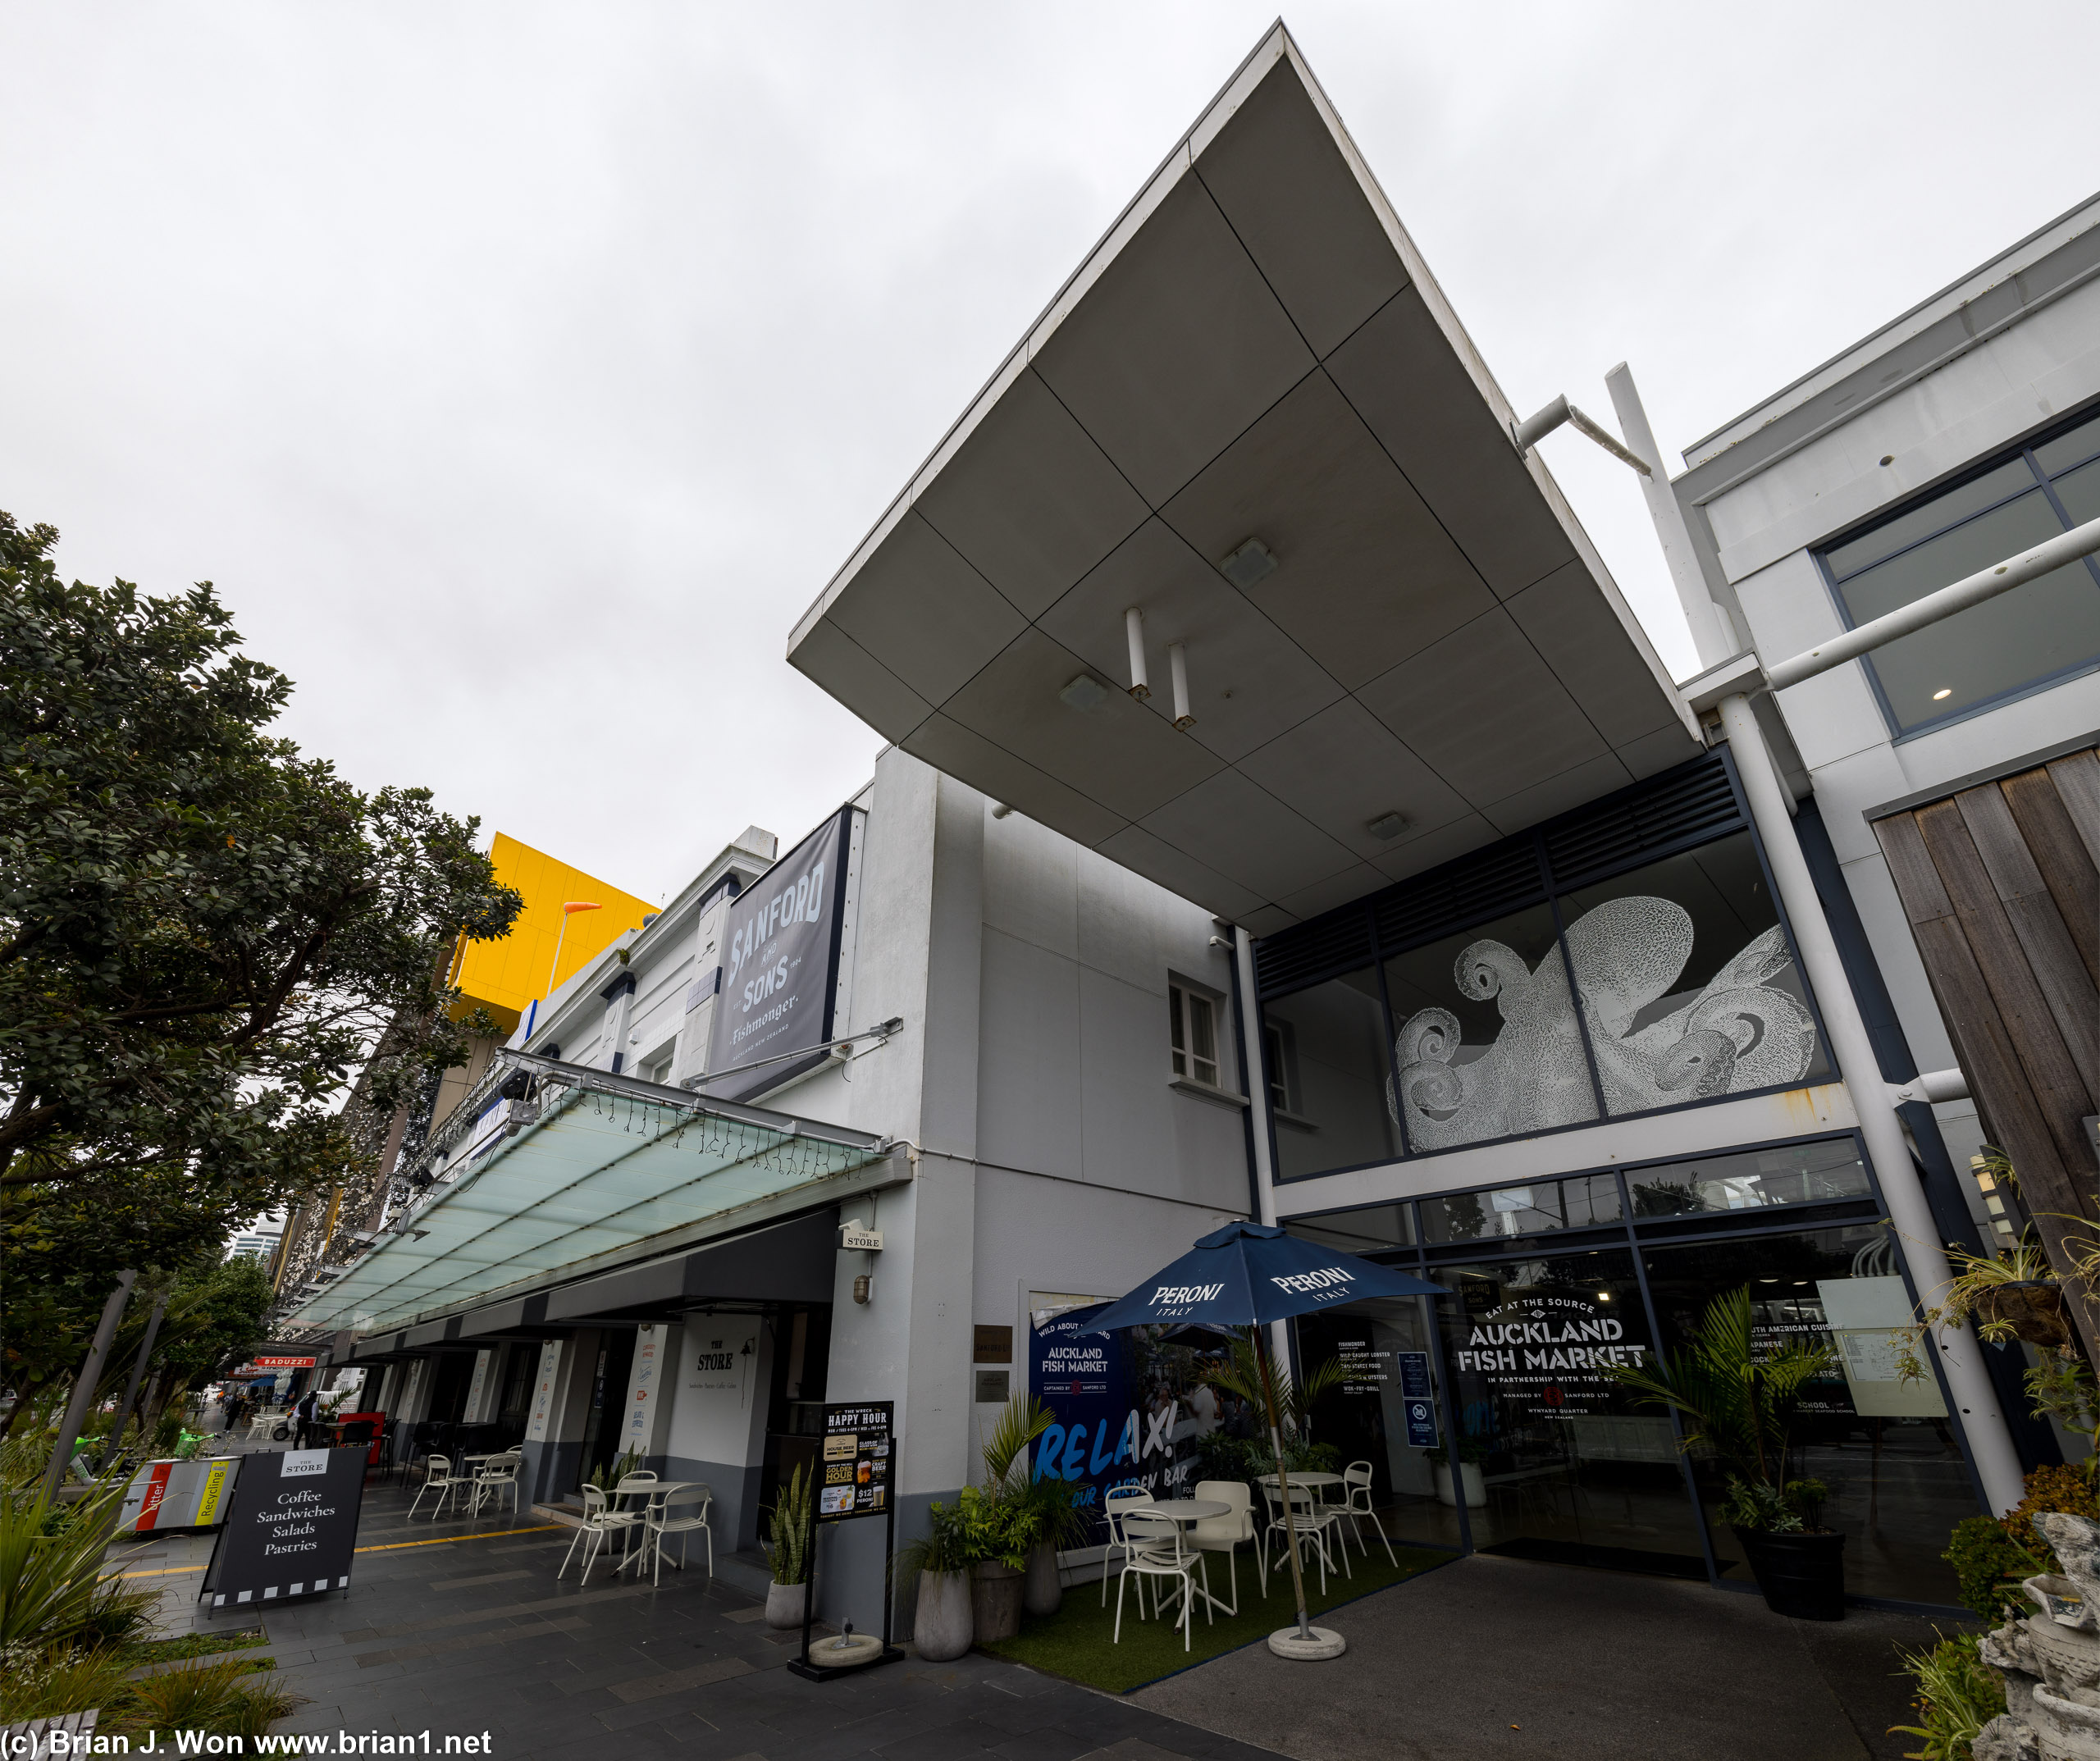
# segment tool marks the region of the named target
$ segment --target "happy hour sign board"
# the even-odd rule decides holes
[[[816,1520],[834,1521],[886,1512],[892,1471],[893,1403],[884,1402],[826,1405]]]
[[[206,1578],[204,1590],[215,1609],[348,1589],[368,1453],[363,1446],[287,1451],[245,1458]]]

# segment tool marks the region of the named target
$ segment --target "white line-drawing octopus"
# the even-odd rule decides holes
[[[1492,1044],[1472,1058],[1462,1057],[1462,1026],[1451,1011],[1435,1006],[1416,1011],[1397,1033],[1398,1098],[1388,1081],[1388,1106],[1418,1149],[1442,1147],[1577,1123],[1596,1116],[1582,1039],[1586,1027],[1609,1111],[1619,1115],[1798,1082],[1811,1067],[1816,1045],[1815,1023],[1798,1000],[1766,982],[1790,966],[1792,956],[1777,925],[1753,939],[1684,1006],[1633,1031],[1641,1011],[1668,994],[1690,958],[1695,934],[1689,913],[1665,898],[1637,896],[1607,901],[1573,923],[1565,937],[1574,986],[1558,947],[1548,951],[1535,969],[1507,945],[1486,938],[1466,947],[1453,966],[1459,993],[1477,1001],[1495,998],[1504,1024]]]

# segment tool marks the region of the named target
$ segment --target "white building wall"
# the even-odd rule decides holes
[[[1801,652],[1841,632],[1844,623],[1810,550],[1838,531],[1913,495],[2100,395],[2100,281],[2069,293],[1705,504],[1719,560],[1747,618],[1755,648],[1769,662]],[[1914,1054],[1922,1070],[1950,1067],[1956,1056],[1865,811],[2100,729],[2100,673],[2089,673],[1922,734],[1897,741],[1872,693],[1862,664],[1855,662],[1778,694],[1777,700],[1812,779],[1816,801]],[[1965,1100],[1935,1108],[1950,1152],[1961,1167],[1983,1141],[1974,1104]],[[2018,264],[2006,262],[1974,277],[1979,286]]]

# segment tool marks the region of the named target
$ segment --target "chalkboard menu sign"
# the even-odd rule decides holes
[[[362,1446],[344,1448],[285,1451],[244,1457],[228,1511],[203,1587],[213,1610],[348,1589],[368,1452]]]
[[[822,1523],[889,1512],[892,1465],[893,1403],[884,1402],[826,1405],[816,1519]]]

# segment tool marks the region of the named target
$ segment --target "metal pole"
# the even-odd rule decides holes
[[[41,1488],[41,1502],[48,1506],[55,1501],[119,1322],[138,1275],[135,1270],[126,1270],[119,1273],[116,1284],[107,1301],[87,1358],[77,1376]]]
[[[1266,1404],[1285,1521],[1298,1618],[1298,1638],[1310,1644],[1312,1638],[1290,1492],[1285,1470],[1272,1362],[1262,1346],[1259,1326],[1251,1330]]]
[[[139,1387],[157,1341],[157,1337],[170,1298],[165,1290],[157,1296],[141,1345],[111,1431],[109,1443],[98,1465],[98,1472],[107,1472],[117,1454]]]
[[[1747,696],[1737,692],[1723,699],[1718,706],[1795,940],[1847,1088],[1902,1252],[1921,1299],[1929,1303],[1946,1291],[1953,1275],[1897,1115],[1888,1103],[1886,1085],[1784,802],[1784,795]],[[1964,1325],[1933,1332],[1949,1389],[1955,1396],[1988,1507],[1997,1515],[2017,1504],[2024,1496],[2022,1471],[1976,1339]]]
[[[1259,1000],[1253,963],[1253,938],[1244,928],[1235,925],[1234,956],[1239,988],[1245,1002],[1241,1013],[1243,1064],[1251,1102],[1258,1219],[1263,1225],[1274,1226],[1277,1221],[1271,1119],[1271,1095],[1265,1074]],[[1285,1323],[1271,1322],[1271,1348],[1278,1357],[1285,1355]]]
[[[1616,414],[1629,445],[1651,463],[1654,470],[1642,479],[1641,487],[1686,622],[1689,627],[1702,669],[1718,665],[1737,649],[1704,577],[1687,520],[1662,467],[1660,451],[1626,363],[1620,363],[1605,376]]]
[[[1775,692],[1816,676],[1898,638],[1980,604],[2100,550],[2100,520],[2093,520],[1859,627],[1815,648],[1765,669],[1769,687]]]

